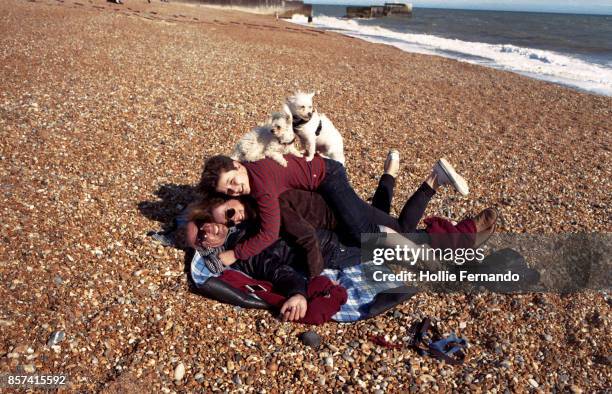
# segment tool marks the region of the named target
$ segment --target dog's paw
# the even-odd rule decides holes
[[[291,153],[295,156],[300,158],[304,157],[303,156],[302,152],[296,150],[292,152]]]
[[[276,156],[269,157],[283,167],[287,167],[287,161],[282,155]]]

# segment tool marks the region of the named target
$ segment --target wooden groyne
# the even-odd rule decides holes
[[[195,3],[215,6],[219,7],[237,9],[262,14],[277,15],[282,18],[290,18],[295,14],[303,15],[308,17],[312,16],[312,5],[306,4],[299,0],[181,0],[181,2]]]
[[[285,5],[284,6],[284,12],[277,14],[281,18],[291,18],[295,14],[303,15],[308,17],[312,17],[313,13],[312,12],[312,4],[304,4],[303,1],[284,1]]]

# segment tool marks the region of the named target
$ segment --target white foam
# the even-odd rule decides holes
[[[358,20],[321,16],[315,16],[313,24],[308,24],[306,16],[294,15],[291,22],[334,31],[371,42],[388,44],[405,51],[448,57],[467,62],[515,72],[532,77],[570,86],[602,95],[612,96],[612,67],[592,63],[570,56],[550,51],[519,47],[512,45],[499,45],[444,38],[432,35],[396,32],[379,26],[367,26],[359,24]]]

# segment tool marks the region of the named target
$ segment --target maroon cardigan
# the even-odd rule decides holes
[[[293,241],[306,251],[308,271],[310,279],[320,274],[324,268],[324,263],[316,231],[316,229],[336,230],[337,222],[333,213],[321,195],[315,192],[299,190],[290,190],[281,194],[279,200],[281,212],[281,219],[283,232],[286,238]]]

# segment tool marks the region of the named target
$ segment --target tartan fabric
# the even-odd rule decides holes
[[[403,282],[376,282],[371,279],[373,271],[383,271],[383,273],[393,273],[386,265],[376,265],[370,261],[362,264],[346,268],[341,270],[325,269],[322,274],[332,280],[336,281],[347,290],[348,299],[346,303],[342,305],[340,310],[331,319],[338,322],[352,322],[360,320],[368,315],[368,308],[378,293],[405,285]],[[196,251],[191,263],[191,277],[195,284],[203,284],[210,276],[218,276],[218,274],[211,271],[207,266],[205,258]]]
[[[206,265],[204,257],[196,250],[192,259],[190,266],[190,274],[193,281],[195,285],[200,285],[204,283],[207,279],[214,276],[220,275],[211,271]]]
[[[404,286],[405,282],[375,281],[372,278],[373,272],[378,271],[385,273],[393,273],[386,265],[376,265],[372,262],[367,262],[340,270],[325,269],[322,274],[336,281],[347,290],[348,296],[347,302],[341,306],[340,311],[335,314],[332,319],[338,322],[352,322],[360,320],[369,315],[369,307],[376,295],[384,291],[399,287]]]

